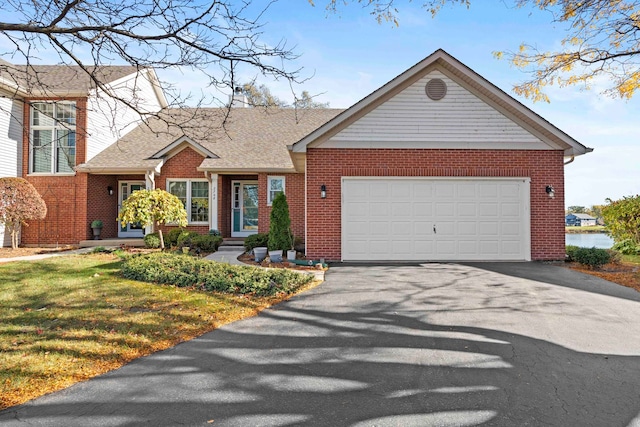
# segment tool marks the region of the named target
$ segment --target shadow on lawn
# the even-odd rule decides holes
[[[465,310],[447,297],[447,292],[478,272],[454,266],[443,266],[451,274],[441,284],[415,280],[417,267],[371,271],[368,285],[328,284],[244,322],[239,322],[147,358],[140,359],[123,368],[61,392],[0,413],[0,423],[46,425],[135,425],[140,424],[242,426],[281,425],[325,426],[524,425],[628,426],[639,413],[640,357],[580,352],[541,339],[480,327],[438,324],[428,320],[438,307],[451,306],[453,310]],[[514,299],[525,298],[524,292],[498,280],[490,285],[504,289]],[[488,294],[477,310],[506,309]],[[563,310],[562,302],[549,299],[547,310]],[[527,314],[527,308],[513,306],[512,313]],[[396,281],[388,281],[388,272],[397,272]],[[404,292],[396,292],[400,283]]]

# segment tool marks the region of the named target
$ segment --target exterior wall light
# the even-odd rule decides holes
[[[112,186],[108,186],[107,189],[109,197],[110,196],[112,196],[114,192],[113,188]]]
[[[553,186],[551,185],[547,185],[545,190],[548,196],[552,199],[555,197],[555,191]]]
[[[326,198],[326,187],[323,183],[321,186],[321,198],[324,199]]]

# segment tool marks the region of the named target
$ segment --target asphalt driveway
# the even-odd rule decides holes
[[[282,426],[545,426],[640,426],[640,293],[560,267],[534,263],[507,263],[499,264],[430,264],[410,266],[335,266],[328,272],[326,284],[250,319],[236,322],[199,338],[139,360],[106,375],[0,413],[0,425],[120,426],[147,425]]]

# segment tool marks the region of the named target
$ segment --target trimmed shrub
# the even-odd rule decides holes
[[[612,249],[624,255],[640,255],[640,246],[635,244],[635,242],[631,239],[624,239],[623,241],[617,242],[613,245]]]
[[[156,232],[145,235],[144,238],[145,247],[155,249],[160,248],[161,244],[159,236],[157,232]]]
[[[222,237],[218,236],[208,235],[197,235],[190,239],[191,243],[191,247],[199,250],[203,252],[215,252],[222,243],[223,241]]]
[[[262,269],[257,267],[232,265],[205,260],[187,256],[163,252],[159,252],[130,258],[124,261],[122,267],[123,276],[130,279],[154,283],[174,285],[180,287],[196,287],[203,290],[239,294],[254,294],[260,296],[267,296],[283,292],[288,293],[311,281],[313,277],[307,274],[301,274],[283,269]]]
[[[272,204],[272,208],[270,216],[270,224],[268,244],[268,250],[281,250],[285,251],[293,247],[293,236],[291,230],[291,223],[288,205],[285,194],[283,193],[278,193],[274,199]]]
[[[256,247],[267,247],[268,245],[269,233],[258,233],[249,236],[245,238],[244,243],[245,250],[248,252],[252,251]]]
[[[190,231],[183,231],[178,237],[176,247],[192,246],[192,242],[194,238],[195,238],[200,235],[196,232]]]
[[[606,264],[610,262],[611,257],[608,251],[604,249],[599,249],[595,248],[579,248],[574,252],[573,257],[575,261],[583,265],[588,266],[594,269],[597,269]]]
[[[165,240],[165,245],[169,247],[176,246],[178,241],[179,236],[183,233],[187,232],[184,228],[178,227],[179,228],[174,228],[169,231],[164,238]]]
[[[565,250],[567,255],[566,260],[568,262],[574,262],[575,260],[575,253],[580,247],[572,245],[567,245]]]

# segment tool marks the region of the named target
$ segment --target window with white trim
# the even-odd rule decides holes
[[[76,162],[76,103],[68,101],[54,102],[43,102],[30,102],[31,116],[30,130],[31,136],[29,154],[30,158],[29,173],[73,173]]]
[[[188,224],[207,224],[209,217],[209,182],[205,180],[167,180],[167,191],[179,198],[182,202],[187,212]]]
[[[285,176],[267,176],[267,205],[271,206],[273,201],[278,193],[285,193]]]

